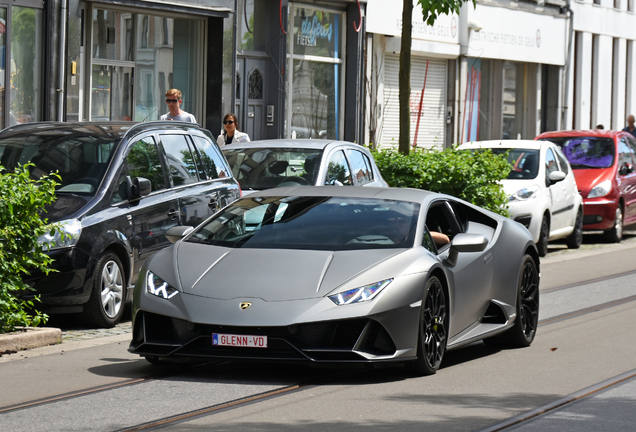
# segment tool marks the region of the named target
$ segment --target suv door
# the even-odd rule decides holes
[[[121,167],[115,189],[111,196],[111,205],[127,210],[125,228],[122,228],[133,249],[133,271],[131,281],[135,281],[140,267],[151,254],[170,244],[165,235],[166,230],[180,224],[177,198],[173,195],[167,180],[167,175],[155,137],[148,135],[131,142],[126,151],[125,160]],[[133,198],[128,196],[130,181],[137,177],[142,177],[150,180],[151,189],[149,195]]]
[[[191,136],[186,133],[164,133],[160,135],[161,145],[165,153],[174,195],[178,199],[181,218],[183,225],[196,226],[219,210],[239,197],[238,187],[235,180],[229,174],[229,168],[220,153],[212,144],[210,140],[198,135]]]

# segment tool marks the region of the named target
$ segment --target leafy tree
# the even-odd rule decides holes
[[[400,122],[399,143],[399,151],[406,155],[410,152],[410,107],[409,102],[411,90],[410,84],[411,68],[412,21],[413,9],[413,0],[403,0],[402,29],[399,74],[399,118]],[[453,13],[459,14],[460,8],[467,0],[417,0],[417,4],[422,6],[423,19],[429,26],[433,26],[439,15]],[[476,0],[471,0],[474,6],[476,6]]]
[[[45,175],[36,180],[31,179],[29,167],[34,164],[18,165],[13,172],[7,173],[1,165],[0,168],[0,333],[13,331],[16,326],[36,326],[46,321],[48,317],[40,312],[33,310],[34,301],[19,298],[20,293],[28,292],[31,288],[23,282],[23,277],[34,271],[47,274],[51,271],[48,267],[52,260],[43,250],[43,245],[37,242],[42,235],[59,232],[57,225],[48,225],[47,220],[41,217],[42,209],[53,202],[55,198],[55,189],[60,179],[57,174]]]

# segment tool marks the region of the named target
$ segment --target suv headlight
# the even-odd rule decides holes
[[[509,196],[509,201],[523,201],[536,198],[540,189],[538,185],[532,185],[532,186],[518,190]]]
[[[588,198],[594,198],[601,197],[605,196],[609,194],[611,190],[611,182],[610,180],[606,180],[593,187],[588,195]]]
[[[170,285],[162,279],[153,273],[148,271],[146,278],[146,289],[148,293],[165,299],[170,299],[175,296],[178,292],[178,290]]]
[[[372,299],[384,288],[394,280],[392,279],[389,279],[361,287],[352,289],[328,296],[336,305],[343,305],[367,301]]]
[[[56,224],[60,227],[60,231],[56,231],[53,235],[49,233],[43,235],[38,238],[38,243],[42,245],[44,251],[48,251],[63,248],[75,246],[79,239],[82,229],[81,222],[77,219],[70,220],[65,220]]]

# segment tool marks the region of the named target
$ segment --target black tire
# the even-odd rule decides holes
[[[577,249],[581,247],[583,236],[583,209],[580,207],[577,213],[573,232],[566,239],[566,243],[569,249]]]
[[[542,220],[540,234],[539,239],[537,243],[537,247],[538,251],[540,257],[545,257],[548,251],[549,235],[549,222],[548,217],[544,215]]]
[[[412,373],[417,376],[425,376],[435,374],[441,364],[446,348],[448,337],[447,333],[449,320],[447,297],[443,286],[437,277],[433,276],[427,280],[425,292],[422,303],[418,330],[417,353],[417,359],[410,362],[409,366]]]
[[[606,240],[610,242],[615,243],[621,242],[623,235],[623,216],[622,209],[619,204],[616,210],[615,221],[613,227],[605,231],[604,235]]]
[[[117,255],[111,252],[106,252],[98,260],[93,278],[91,295],[88,302],[84,306],[83,314],[85,319],[90,325],[100,328],[110,328],[119,323],[123,315],[124,307],[126,286],[124,269]]]
[[[533,341],[538,327],[539,305],[539,277],[537,267],[535,262],[530,255],[525,255],[523,259],[519,274],[517,292],[516,317],[514,326],[505,332],[496,336],[489,338],[483,341],[489,346],[501,346],[513,348],[520,348],[529,346]]]

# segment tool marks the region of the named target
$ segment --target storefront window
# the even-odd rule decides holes
[[[156,120],[168,111],[164,101],[166,91],[176,87],[183,93],[181,109],[196,115],[201,96],[197,92],[202,66],[199,53],[200,41],[202,33],[202,22],[183,19],[177,19],[145,15],[137,15],[137,38],[135,85],[135,98],[136,104],[134,121]]]
[[[132,60],[131,40],[128,33],[132,30],[132,14],[120,12],[98,9],[93,10],[93,57],[99,59],[120,60],[124,60],[128,61]]]
[[[203,95],[199,94],[202,83],[202,72],[203,20],[186,19],[95,9],[93,13],[93,24],[91,115],[91,120],[127,120],[142,121],[157,120],[168,111],[165,102],[165,92],[173,87],[181,90],[183,97],[182,109],[199,117]]]
[[[239,37],[237,43],[238,50],[245,51],[266,51],[266,27],[267,21],[264,19],[255,19],[255,17],[262,17],[266,16],[267,6],[266,2],[251,0],[239,0],[238,5],[237,20],[239,31]]]
[[[504,62],[503,115],[503,122],[502,139],[512,139],[516,138],[518,129],[516,126],[517,112],[516,108],[517,102],[517,94],[516,90],[517,86],[517,66],[515,62]]]
[[[42,93],[42,81],[41,72],[43,68],[42,61],[42,31],[44,27],[42,10],[25,7],[14,6],[12,10],[11,27],[12,25],[10,60],[11,69],[10,76],[10,123],[14,117],[17,123],[31,122],[40,120]]]
[[[93,88],[92,92],[91,119],[95,121],[121,120],[126,121],[131,121],[131,105],[130,82],[132,78],[132,68],[120,66],[93,65],[92,76]]]
[[[293,34],[290,39],[291,61],[287,76],[289,89],[286,111],[286,136],[298,138],[320,138],[337,139],[340,134],[340,108],[342,73],[342,24],[344,17],[342,13],[331,12],[301,7],[292,7],[292,16]]]

